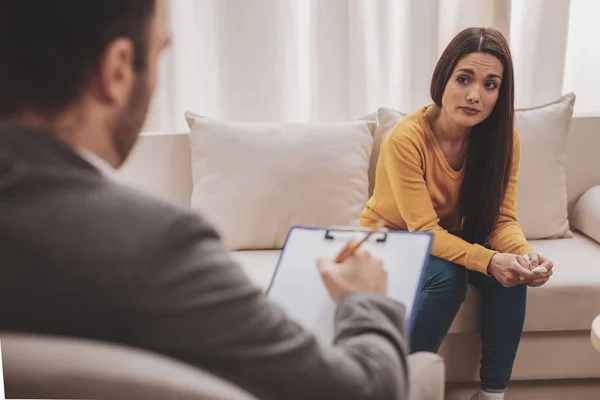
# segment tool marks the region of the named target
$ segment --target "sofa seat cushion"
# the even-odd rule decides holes
[[[573,238],[541,240],[535,240],[530,242],[539,253],[549,258],[554,263],[553,276],[547,284],[539,288],[529,288],[528,293],[527,315],[524,330],[528,332],[569,331],[589,330],[593,320],[600,312],[600,244],[576,231]],[[247,275],[257,286],[266,291],[269,285],[280,255],[280,250],[270,250],[268,251],[240,251],[232,252],[233,256],[241,265]],[[470,333],[479,331],[479,292],[469,284],[467,296],[451,328],[450,333]]]
[[[572,239],[565,239],[530,241],[539,253],[548,257],[554,264],[553,275],[549,282],[538,290],[533,289],[529,291],[529,304],[528,311],[530,315],[526,323],[525,329],[531,331],[589,330],[594,317],[598,314],[600,307],[600,244],[578,232]]]
[[[524,330],[528,332],[555,331],[568,331],[589,330],[594,317],[600,312],[600,244],[576,231],[573,238],[529,241],[533,247],[541,254],[549,258],[554,264],[553,275],[547,284],[539,288],[529,288],[528,293],[527,315]],[[450,330],[451,333],[470,332],[478,332],[479,295],[475,287],[469,286],[467,297],[456,318]]]

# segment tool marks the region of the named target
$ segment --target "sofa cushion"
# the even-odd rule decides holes
[[[589,330],[591,322],[600,311],[600,244],[579,233],[575,233],[573,238],[567,239],[534,240],[530,242],[538,252],[551,260],[554,264],[553,275],[546,285],[539,288],[528,288],[527,314],[524,331],[528,332],[549,331],[566,331]],[[474,287],[469,286],[467,297],[460,310],[451,328],[449,333],[474,332],[479,332],[479,294]]]
[[[520,133],[521,145],[521,158],[517,200],[519,221],[525,234],[528,239],[537,239],[567,237],[572,236],[569,228],[567,198],[566,171],[567,161],[567,142],[570,129],[575,99],[575,95],[571,93],[563,96],[555,102],[531,108],[517,110],[515,114],[515,124]],[[539,191],[543,191],[543,201],[540,201]]]
[[[572,117],[575,95],[570,92],[554,102],[536,107],[516,110],[515,117],[515,125],[518,129],[521,143],[521,160],[517,199],[519,219],[524,233],[528,239],[570,237],[567,202],[566,165],[567,141]],[[382,137],[393,128],[406,115],[402,112],[388,108],[379,108],[378,113],[378,124],[374,137],[374,157],[378,157]],[[543,188],[543,201],[539,200],[539,188]]]
[[[521,337],[518,351],[511,377],[512,382],[522,380],[550,380],[585,379],[594,378],[600,389],[600,355],[594,349],[590,341],[589,327],[587,331],[537,332],[525,332]],[[439,353],[444,359],[447,373],[446,380],[452,382],[479,382],[479,370],[482,353],[479,333],[448,334],[441,347]],[[509,399],[527,399],[546,400],[550,398],[542,395],[531,397],[527,396],[519,397],[511,390]],[[589,399],[597,400],[598,396],[587,396],[575,397],[551,397],[556,400]]]
[[[527,332],[550,331],[566,331],[589,330],[593,320],[600,311],[600,244],[577,232],[572,239],[558,239],[531,241],[531,243],[539,253],[548,257],[554,263],[553,276],[547,284],[539,288],[529,288],[528,293],[527,316],[524,329]],[[280,251],[238,251],[231,254],[239,262],[247,275],[261,290],[267,290],[279,258]],[[479,295],[475,287],[469,286],[467,297],[450,329],[450,333],[479,332]]]
[[[591,238],[600,243],[600,185],[588,190],[579,200],[574,210],[572,223],[574,227]]]
[[[336,123],[253,123],[215,121],[187,111],[186,116],[191,130],[190,137],[193,189],[191,205],[193,209],[201,211],[215,226],[222,236],[224,243],[232,250],[280,249],[292,225],[328,226],[335,225],[358,225],[360,214],[368,198],[368,171],[373,139],[374,122],[361,120]]]
[[[554,264],[553,275],[547,284],[540,288],[529,290],[528,318],[526,322],[525,330],[530,331],[589,330],[591,322],[598,313],[600,306],[600,244],[579,233],[575,233],[573,239],[547,240],[533,240],[530,244],[541,254],[549,258]]]
[[[368,121],[373,123],[373,141],[369,164],[368,177],[369,182],[368,193],[369,198],[372,195],[374,187],[376,169],[379,153],[379,149],[381,142],[381,135],[378,135],[377,124],[378,126],[378,116],[377,112],[373,112],[362,117],[360,120]]]

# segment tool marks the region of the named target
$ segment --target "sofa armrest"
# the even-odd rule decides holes
[[[419,352],[409,356],[408,360],[409,364],[410,382],[410,400],[443,400],[445,392],[445,368],[443,360],[439,355],[431,353]]]
[[[186,400],[258,400],[234,385],[205,371],[162,355],[117,344],[82,339],[26,334],[0,332],[0,338],[2,347],[6,397],[11,398],[44,399],[108,399],[153,400],[173,399]]]
[[[591,331],[591,338],[592,344],[597,351],[600,352],[600,315],[593,321]]]
[[[143,350],[116,344],[83,339],[0,332],[3,355],[6,395],[10,398],[124,398],[131,400],[159,400],[173,398],[184,400],[258,400],[234,385],[209,373],[167,357]],[[414,353],[408,358],[410,377],[410,400],[444,400],[445,370],[442,358],[434,353]]]
[[[586,191],[578,201],[574,209],[572,221],[572,225],[577,229],[586,235],[600,243],[600,184]]]

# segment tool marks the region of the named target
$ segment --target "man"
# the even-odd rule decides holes
[[[407,391],[406,346],[403,336],[403,307],[384,297],[387,280],[380,261],[361,249],[343,265],[321,259],[319,266],[327,289],[338,303],[335,344],[326,347],[289,319],[251,284],[221,244],[214,230],[200,217],[184,209],[117,184],[110,177],[111,169],[122,165],[141,130],[156,82],[159,55],[168,42],[163,0],[0,0],[0,277],[0,329],[75,336],[117,342],[162,353],[206,369],[242,387],[263,399],[405,399]]]

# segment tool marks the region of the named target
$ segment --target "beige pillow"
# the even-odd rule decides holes
[[[368,121],[355,121],[336,123],[249,123],[212,120],[188,111],[186,117],[190,130],[190,139],[193,187],[191,208],[203,212],[221,234],[226,245],[232,250],[281,248],[292,225],[326,226],[335,225],[358,225],[360,214],[368,197],[368,169],[372,146],[372,133],[377,123]]]
[[[376,167],[380,151],[382,141],[385,134],[395,127],[407,114],[390,108],[383,107],[378,109],[377,114],[377,118],[378,124],[374,133],[373,146],[373,150],[371,158],[371,167],[369,171],[369,178],[370,182],[369,187],[369,196],[373,195],[376,173]]]
[[[574,227],[586,235],[600,243],[600,185],[592,188],[585,192],[578,201],[573,212],[572,222]]]
[[[554,102],[526,109],[517,109],[515,115],[515,125],[518,129],[521,143],[521,159],[517,200],[519,221],[527,239],[535,239],[571,237],[567,212],[566,167],[567,140],[571,123],[575,96],[572,92]],[[374,135],[374,156],[378,157],[380,143],[383,136],[390,130],[406,115],[402,112],[388,108],[379,108],[378,113],[379,123]]]
[[[361,120],[370,121],[374,123],[372,131],[373,135],[373,144],[369,164],[368,177],[369,181],[368,192],[369,198],[373,193],[375,178],[376,169],[382,138],[383,137],[378,134],[379,130],[377,123],[378,123],[378,112],[373,112],[362,117]]]
[[[567,141],[570,129],[575,99],[575,94],[569,93],[554,102],[536,107],[525,109],[518,109],[515,116],[515,124],[519,132],[521,143],[521,159],[517,200],[519,221],[527,239],[538,239],[572,237],[569,227],[567,204],[566,172],[567,154]]]

